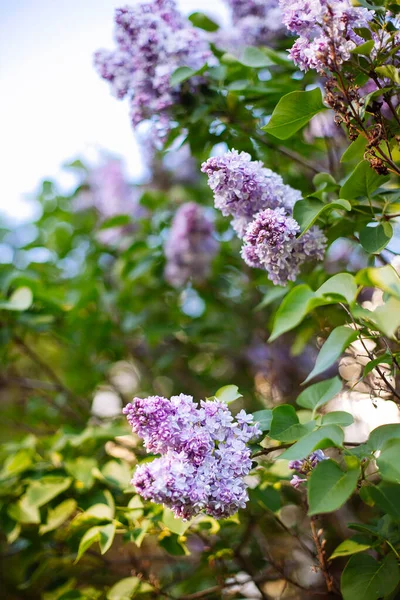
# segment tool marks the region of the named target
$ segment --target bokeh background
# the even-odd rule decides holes
[[[113,10],[122,3],[117,0],[72,0],[67,2],[54,0],[3,0],[0,4],[0,78],[2,93],[0,97],[0,128],[2,140],[0,151],[2,178],[2,192],[0,196],[0,213],[20,222],[31,217],[33,206],[27,199],[43,176],[55,179],[67,190],[75,183],[73,174],[61,169],[63,163],[78,156],[90,161],[95,161],[99,148],[124,158],[130,179],[140,179],[144,174],[144,166],[127,114],[127,103],[115,101],[108,88],[95,71],[92,64],[93,52],[101,47],[113,47]],[[227,19],[227,11],[221,0],[181,0],[178,4],[185,15],[197,10],[205,12],[223,24]]]

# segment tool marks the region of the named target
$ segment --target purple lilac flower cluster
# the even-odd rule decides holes
[[[238,48],[238,43],[243,46],[258,46],[270,44],[275,38],[283,35],[284,31],[281,12],[279,5],[279,0],[225,0],[231,11],[231,18],[233,26],[225,30],[219,31],[215,37],[215,43],[229,51],[235,53]]]
[[[211,263],[218,249],[218,243],[214,236],[214,226],[210,219],[206,216],[204,208],[193,202],[189,202],[180,206],[174,217],[169,235],[165,245],[165,254],[167,261],[165,272],[165,279],[174,287],[182,287],[188,280],[193,280],[198,283],[204,281],[209,274]]]
[[[297,489],[301,483],[307,482],[307,477],[316,466],[320,462],[329,458],[324,453],[322,450],[317,450],[312,452],[308,457],[302,460],[297,460],[289,461],[289,468],[306,477],[299,477],[299,475],[294,474],[291,481],[291,485]]]
[[[253,161],[248,153],[232,150],[219,157],[212,157],[202,165],[202,171],[208,175],[208,183],[214,194],[215,206],[226,216],[231,215],[233,219],[232,224],[239,237],[243,239],[242,257],[249,266],[266,270],[270,279],[276,285],[286,285],[288,281],[294,281],[298,275],[302,264],[307,260],[322,260],[326,245],[326,239],[319,227],[313,227],[298,240],[296,236],[300,229],[299,225],[291,216],[295,202],[301,198],[300,192],[285,184],[280,176],[262,165],[262,161]]]
[[[95,55],[95,66],[101,77],[110,82],[112,92],[119,99],[128,96],[130,100],[132,125],[136,126],[142,121],[150,119],[156,125],[160,138],[169,130],[169,120],[168,109],[179,100],[180,86],[170,87],[170,76],[179,66],[186,66],[195,69],[202,67],[211,54],[202,32],[191,25],[178,11],[173,0],[154,0],[116,9],[115,16],[117,49],[113,51],[99,50]],[[192,78],[191,85],[197,84]]]
[[[301,70],[316,69],[319,73],[324,73],[326,69],[336,71],[339,65],[350,58],[350,51],[364,41],[355,32],[355,28],[367,27],[372,14],[368,9],[352,6],[349,0],[280,0],[283,22],[289,30],[300,36],[296,41],[290,51],[291,58]]]
[[[253,418],[242,409],[234,419],[226,404],[217,400],[206,400],[197,405],[191,396],[181,394],[168,399],[157,396],[142,399],[136,398],[122,410],[134,432],[142,438],[147,451],[161,454],[161,457],[137,467],[133,477],[132,482],[139,494],[146,499],[170,507],[178,517],[189,519],[203,511],[216,518],[228,517],[244,507],[248,499],[247,488],[244,478],[251,470],[250,448],[246,444],[252,439],[262,434],[257,424],[253,424]]]

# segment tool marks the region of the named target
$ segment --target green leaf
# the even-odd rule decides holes
[[[312,515],[331,512],[336,510],[344,504],[352,494],[356,488],[360,472],[359,461],[353,457],[351,458],[356,461],[357,466],[345,472],[340,468],[338,464],[331,459],[321,461],[312,471],[308,483],[308,497],[309,509],[308,514]]]
[[[397,586],[399,579],[399,569],[396,558],[393,553],[389,553],[381,562],[377,562],[373,557],[367,554],[358,554],[352,557],[347,564],[342,574],[341,581],[341,589],[343,596],[343,600],[377,600],[391,593]]]
[[[268,431],[269,431],[271,425],[272,419],[272,410],[270,409],[265,409],[263,410],[257,411],[253,413],[254,421],[258,423],[260,428],[263,432]]]
[[[138,577],[128,577],[121,580],[115,584],[111,587],[107,594],[107,600],[130,600],[136,596],[141,593],[151,592],[154,588],[146,582],[141,581]]]
[[[256,47],[246,47],[238,60],[242,64],[247,67],[254,68],[261,68],[271,66],[272,62],[270,58],[260,49]]]
[[[97,462],[95,459],[86,457],[79,457],[73,461],[66,461],[65,467],[68,473],[74,477],[77,481],[78,487],[85,489],[89,489],[94,485],[94,480],[93,469],[97,466]]]
[[[22,497],[20,500],[15,503],[10,505],[7,510],[8,515],[17,522],[26,524],[31,523],[36,524],[40,523],[40,513],[38,507],[29,503],[26,497]]]
[[[32,290],[28,287],[20,287],[13,292],[8,301],[0,303],[0,309],[3,309],[13,311],[24,311],[29,309],[32,304],[33,300],[33,295]]]
[[[320,287],[315,293],[316,296],[321,297],[321,296],[336,297],[340,296],[345,299],[348,304],[351,304],[355,299],[357,295],[357,286],[353,275],[346,273],[340,273],[331,277],[323,284]]]
[[[359,235],[360,243],[366,252],[371,253],[380,253],[387,245],[390,241],[393,235],[393,229],[390,223],[386,221],[372,227],[368,225],[361,229]]]
[[[115,460],[111,460],[102,468],[101,473],[109,483],[122,489],[128,488],[131,480],[131,470],[129,466],[126,462],[119,462]]]
[[[359,135],[357,139],[353,141],[347,149],[343,154],[340,161],[342,163],[348,162],[356,160],[361,161],[364,155],[368,141],[367,139],[360,135]]]
[[[73,478],[63,477],[54,477],[50,476],[39,480],[32,481],[26,491],[25,496],[27,503],[32,506],[41,507],[70,487]]]
[[[375,70],[380,76],[388,78],[398,85],[400,85],[400,70],[393,65],[386,65],[382,66],[379,66],[375,68]]]
[[[323,416],[321,421],[321,425],[334,424],[344,427],[351,426],[354,422],[354,418],[350,413],[343,411],[335,411],[328,413]]]
[[[400,505],[399,501],[400,493],[400,486],[398,485],[385,483],[381,483],[377,486],[372,486],[368,487],[369,494],[375,504],[382,510],[400,522]]]
[[[1,474],[1,478],[4,478],[16,475],[28,469],[32,466],[32,461],[31,452],[27,450],[22,449],[15,454],[10,456],[5,460]]]
[[[320,351],[313,369],[304,382],[305,383],[309,381],[318,375],[324,372],[337,361],[343,352],[358,336],[358,332],[346,326],[339,326],[332,331]]]
[[[174,512],[165,506],[163,513],[162,523],[172,532],[180,536],[184,534],[186,530],[190,527],[191,523],[190,521],[183,521],[182,519],[175,517]]]
[[[281,98],[274,110],[270,120],[263,130],[282,140],[287,139],[308,123],[314,116],[326,108],[322,102],[321,90],[318,88],[308,91],[299,91],[291,92]]]
[[[330,557],[330,560],[340,557],[356,554],[368,549],[371,548],[371,542],[367,536],[361,534],[357,534],[352,537],[343,541],[334,551]]]
[[[355,54],[360,55],[369,56],[371,52],[374,47],[374,40],[370,40],[356,47],[350,51],[351,54]]]
[[[383,267],[370,267],[363,269],[356,274],[356,282],[362,285],[370,287],[377,287],[400,299],[400,278],[395,269],[390,264]]]
[[[310,301],[314,299],[314,293],[308,285],[303,284],[295,287],[284,298],[276,314],[272,332],[268,342],[271,342],[281,335],[297,326],[303,319],[306,315],[309,309]]]
[[[339,377],[334,377],[334,378],[315,383],[304,390],[302,392],[298,397],[296,401],[298,405],[312,410],[314,414],[316,410],[328,402],[340,392],[342,388],[342,383]]]
[[[190,78],[196,75],[203,73],[206,69],[208,65],[204,65],[200,69],[194,70],[189,67],[185,66],[178,67],[171,75],[170,79],[170,83],[171,87],[175,87],[175,86],[179,85]]]
[[[327,426],[322,426],[303,437],[294,444],[279,457],[282,459],[289,460],[302,459],[307,457],[313,450],[326,448],[334,446],[340,447],[343,445],[344,433],[340,427],[336,425],[325,425]]]
[[[188,552],[184,544],[179,540],[179,536],[172,534],[172,535],[164,537],[159,541],[159,545],[165,549],[168,553],[174,556],[185,556]]]
[[[340,190],[340,197],[349,200],[354,200],[360,197],[365,197],[370,198],[372,193],[390,179],[388,176],[382,176],[377,174],[371,167],[368,161],[362,160],[356,167]]]
[[[400,424],[386,424],[388,425],[383,425],[376,428],[371,432],[368,441],[368,445],[371,449],[373,451],[381,450],[385,443],[390,440],[395,439],[400,439]]]
[[[79,545],[78,552],[77,556],[75,560],[75,565],[87,550],[96,542],[100,541],[100,532],[101,526],[95,526],[86,531],[81,540]]]
[[[188,18],[195,27],[202,29],[209,32],[214,32],[219,29],[219,25],[212,20],[205,14],[201,12],[195,12],[190,14]]]
[[[299,223],[302,235],[325,213],[337,209],[349,211],[351,210],[351,204],[346,200],[339,200],[326,204],[325,204],[319,200],[312,198],[305,198],[307,199],[297,201],[294,206],[293,213],[294,219]]]
[[[378,366],[383,363],[386,364],[392,364],[393,360],[393,357],[389,354],[384,354],[374,359],[369,361],[364,368],[363,375],[365,377],[377,366]]]
[[[115,536],[116,528],[116,523],[111,523],[106,525],[99,527],[99,543],[101,554],[104,555],[110,548],[113,542]]]
[[[62,525],[75,511],[77,507],[77,503],[75,499],[67,499],[61,503],[53,509],[50,508],[48,512],[46,524],[41,525],[39,529],[40,536],[48,532],[56,529]]]
[[[308,433],[312,429],[315,427],[315,422],[311,422],[304,425],[299,423],[299,420],[295,409],[292,405],[284,404],[273,409],[271,427],[269,437],[284,442],[292,442],[297,440]]]
[[[238,386],[234,385],[226,385],[221,388],[215,393],[215,397],[219,400],[228,404],[234,401],[239,398],[243,397],[239,391]]]
[[[377,460],[377,465],[379,468],[381,477],[385,480],[396,483],[400,483],[400,464],[399,460],[400,454],[400,439],[392,439],[386,441],[383,446],[379,457]]]
[[[375,310],[371,311],[353,304],[352,311],[353,316],[366,320],[373,324],[376,328],[390,338],[395,339],[397,338],[397,332],[400,327],[400,300],[394,297],[389,297],[385,304],[377,307]]]
[[[100,227],[101,230],[109,229],[115,227],[121,227],[129,225],[131,222],[131,217],[128,215],[122,214],[120,215],[113,216],[103,221],[103,222]]]

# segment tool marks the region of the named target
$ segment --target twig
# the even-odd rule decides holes
[[[323,530],[317,530],[316,523],[317,517],[312,515],[310,522],[311,530],[317,553],[318,560],[320,568],[325,580],[328,592],[335,592],[335,587],[333,578],[329,571],[328,562],[326,558],[326,553],[324,549],[325,541],[321,542],[320,536]]]

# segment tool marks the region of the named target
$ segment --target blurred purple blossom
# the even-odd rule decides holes
[[[290,51],[291,57],[301,70],[315,69],[322,74],[327,70],[337,70],[339,65],[350,58],[350,51],[364,41],[356,34],[355,29],[368,26],[368,22],[372,17],[372,13],[365,8],[353,7],[349,0],[280,0],[280,5],[283,17],[283,22],[289,30],[300,36],[296,41]]]
[[[151,120],[159,137],[164,138],[169,129],[169,110],[180,98],[180,86],[171,87],[170,78],[173,72],[182,65],[197,70],[212,56],[203,32],[195,28],[179,13],[173,0],[156,0],[115,9],[115,39],[118,47],[115,51],[99,50],[95,55],[95,66],[100,76],[110,82],[112,93],[118,98],[129,97],[131,109],[131,120],[134,127],[145,120]],[[185,85],[195,86],[197,80],[193,79]]]
[[[165,272],[166,280],[174,287],[181,287],[190,280],[200,283],[206,279],[210,271],[211,263],[218,250],[218,243],[214,236],[214,227],[212,222],[206,215],[205,209],[193,202],[189,202],[180,206],[174,217],[168,238],[165,244],[165,254],[167,261]]]

